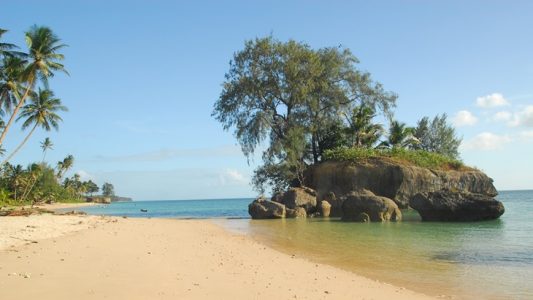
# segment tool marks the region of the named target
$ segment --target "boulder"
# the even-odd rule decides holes
[[[294,209],[286,208],[286,217],[289,218],[305,218],[307,217],[307,213],[304,207],[297,207]]]
[[[409,205],[414,209],[418,211],[423,221],[476,221],[496,219],[502,215],[505,210],[502,203],[489,196],[477,193],[467,193],[447,190],[435,191],[437,192],[420,193],[414,196]]]
[[[327,201],[324,200],[320,202],[319,209],[321,216],[325,217],[329,217],[330,216],[331,208],[331,204]]]
[[[417,194],[437,191],[447,189],[456,191],[481,194],[493,197],[497,195],[492,179],[479,170],[466,168],[462,170],[436,170],[398,163],[390,160],[377,158],[358,162],[343,162],[329,161],[316,165],[307,171],[305,184],[316,191],[318,199],[325,200],[329,193],[336,195],[336,201],[327,200],[332,206],[332,215],[342,213],[342,202],[351,191],[365,189],[370,190],[375,194],[392,199],[401,208],[407,208],[411,199]]]
[[[248,205],[248,211],[252,219],[267,219],[280,218],[284,218],[286,214],[286,210],[285,205],[276,202],[270,201],[260,197]]]
[[[401,220],[401,212],[396,204],[389,198],[378,196],[367,190],[358,190],[360,191],[355,191],[347,195],[343,202],[342,207],[343,214],[342,219],[344,221],[352,221],[365,222],[369,221],[376,222],[380,222],[392,220],[393,221],[397,221]]]
[[[291,188],[282,195],[280,202],[286,206],[287,208],[294,209],[298,207],[303,207],[308,214],[314,211],[317,203],[316,198],[316,193],[312,189],[300,187]],[[276,196],[278,200],[280,196]]]

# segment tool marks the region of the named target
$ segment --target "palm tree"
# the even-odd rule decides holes
[[[27,44],[29,49],[27,65],[22,75],[20,80],[25,83],[25,92],[20,98],[0,136],[0,145],[2,145],[6,135],[12,124],[15,120],[19,111],[23,106],[27,97],[30,95],[39,79],[47,89],[48,87],[48,78],[53,77],[55,72],[60,71],[68,74],[64,67],[60,62],[64,59],[64,55],[57,52],[67,45],[59,43],[62,41],[47,27],[34,26],[25,34]]]
[[[57,98],[53,98],[54,96],[53,92],[49,90],[41,90],[40,87],[38,92],[35,96],[31,98],[32,101],[24,107],[22,112],[17,120],[27,118],[22,125],[22,129],[25,129],[33,124],[33,126],[30,132],[22,142],[4,162],[9,161],[24,145],[29,139],[37,127],[41,127],[47,131],[49,131],[53,128],[58,131],[59,122],[63,119],[55,112],[62,111],[67,111],[67,108],[61,104],[61,100]]]
[[[419,142],[414,136],[414,131],[415,129],[411,127],[407,127],[405,123],[400,122],[396,121],[392,121],[389,128],[388,139],[380,144],[380,147],[395,148],[409,148]]]
[[[41,143],[41,148],[43,152],[43,156],[42,161],[44,163],[47,151],[48,150],[53,150],[53,144],[49,137],[46,137],[44,141],[42,142]]]
[[[18,54],[16,53],[19,53],[12,50],[18,48],[16,45],[8,43],[4,43],[0,42],[0,57],[12,56]],[[8,30],[7,30],[0,28],[0,41],[2,37]]]
[[[346,117],[349,125],[348,129],[348,134],[351,138],[351,142],[353,147],[371,147],[378,141],[381,136],[383,132],[383,126],[380,124],[373,124],[372,119],[376,116],[374,110],[370,107],[362,105],[353,109],[351,117]]]
[[[14,200],[17,201],[17,194],[18,188],[22,186],[23,185],[25,181],[24,174],[25,173],[23,167],[20,165],[15,166],[11,165],[8,164],[8,175],[10,188],[13,190],[14,194]]]
[[[72,168],[74,161],[74,157],[71,155],[69,155],[62,160],[64,161],[59,161],[57,164],[58,171],[57,174],[58,179],[61,180],[61,179],[66,172],[71,168]]]
[[[30,165],[27,170],[28,175],[27,184],[22,195],[21,200],[25,200],[31,192],[37,181],[42,174],[42,166],[38,164],[34,163],[34,164]],[[32,207],[33,205],[35,201],[32,201]]]
[[[26,61],[19,57],[15,56],[5,56],[2,61],[0,72],[0,115],[11,112],[12,108],[17,105],[21,94],[24,93],[24,86],[20,83],[20,79],[24,71],[24,68]]]

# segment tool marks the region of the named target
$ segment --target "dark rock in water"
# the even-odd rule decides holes
[[[503,204],[492,197],[486,195],[474,193],[468,193],[445,190],[434,192],[416,194],[410,202],[410,206],[414,209],[418,211],[423,221],[476,221],[496,219],[502,215],[505,210]]]
[[[287,208],[294,209],[298,207],[303,207],[308,214],[314,212],[317,203],[316,198],[316,192],[312,189],[301,187],[291,188],[287,191],[280,197],[279,195],[275,195],[276,199],[281,203],[285,205]]]
[[[405,165],[382,159],[370,159],[361,163],[351,162],[337,162],[333,161],[325,162],[310,168],[306,176],[305,184],[316,191],[318,200],[327,200],[332,206],[332,216],[340,216],[343,201],[350,192],[362,189],[370,190],[375,194],[392,199],[401,208],[407,208],[411,199],[418,193],[434,192],[444,189],[481,194],[493,197],[497,195],[492,179],[482,172],[474,169],[464,170],[435,170],[414,166]],[[336,195],[335,201],[326,198],[332,194]]]
[[[331,208],[331,204],[327,201],[323,200],[322,202],[321,200],[319,207],[319,211],[321,215],[321,216],[325,217],[329,217],[330,216]]]
[[[141,212],[148,212],[148,210],[146,209],[140,209]]]
[[[289,218],[305,218],[307,217],[307,213],[304,207],[298,207],[294,209],[286,208],[286,217]]]
[[[280,218],[284,218],[286,214],[286,210],[285,205],[275,202],[267,200],[261,197],[249,204],[248,211],[252,219],[265,219]]]
[[[397,221],[401,220],[401,212],[396,204],[389,198],[378,196],[367,190],[358,190],[360,191],[355,191],[347,195],[343,202],[342,207],[343,214],[342,219],[344,221],[352,221],[365,222],[370,221],[375,222],[390,221],[388,220]]]

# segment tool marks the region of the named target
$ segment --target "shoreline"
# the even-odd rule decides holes
[[[26,241],[14,240],[6,247],[0,247],[0,287],[7,298],[31,299],[38,296],[43,299],[64,299],[74,297],[81,299],[118,298],[140,299],[153,298],[162,299],[185,298],[189,299],[212,298],[257,298],[360,299],[366,298],[383,299],[433,299],[428,296],[399,287],[377,281],[325,264],[315,263],[306,259],[283,253],[261,243],[246,235],[234,233],[211,220],[189,220],[78,216],[63,216],[44,215],[27,217],[0,217],[0,226],[4,228],[14,227],[11,223],[29,224],[30,227],[18,227],[21,234],[28,234],[28,229],[33,230],[33,238]],[[40,231],[54,226],[63,228],[50,235],[39,236]],[[34,227],[33,222],[37,222],[46,228]],[[129,286],[126,290],[115,289],[119,286]],[[5,235],[5,231],[0,231],[0,238]],[[75,289],[63,289],[72,285]]]

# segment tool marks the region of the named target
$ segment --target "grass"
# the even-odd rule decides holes
[[[374,159],[384,158],[397,163],[405,165],[412,165],[431,169],[444,170],[469,170],[473,169],[464,165],[462,161],[442,155],[437,153],[420,150],[408,150],[399,148],[387,149],[355,148],[339,148],[325,151],[324,156],[325,160],[335,161],[358,162],[362,162]]]

